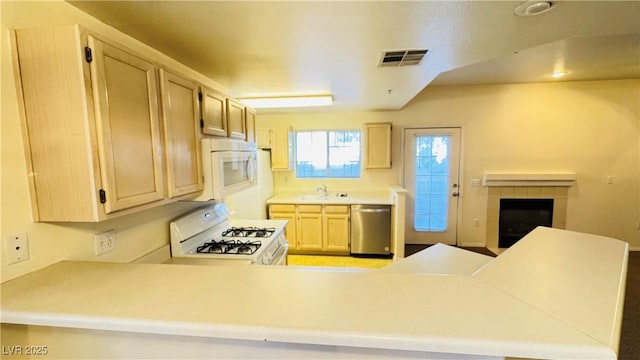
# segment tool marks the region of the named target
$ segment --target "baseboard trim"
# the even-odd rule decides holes
[[[482,243],[478,242],[479,243],[458,243],[454,246],[461,247],[478,247],[487,248],[486,243]]]

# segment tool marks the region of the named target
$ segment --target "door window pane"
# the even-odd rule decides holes
[[[421,231],[442,232],[447,230],[449,167],[449,136],[416,136],[416,158],[415,181],[416,187],[415,194],[414,221],[415,231]]]

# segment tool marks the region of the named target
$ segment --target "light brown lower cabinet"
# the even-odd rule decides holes
[[[289,243],[289,252],[296,254],[348,254],[350,250],[349,233],[350,226],[349,205],[296,204],[270,204],[269,209],[269,218],[274,219],[290,220],[286,232],[286,236]]]
[[[269,219],[285,220],[289,220],[285,230],[285,235],[287,240],[289,244],[289,250],[296,250],[297,239],[296,232],[297,234],[296,219],[296,206],[292,204],[270,204],[269,207]]]
[[[350,222],[349,205],[325,205],[323,211],[323,249],[328,251],[343,252],[350,252],[350,243],[349,239],[350,233]]]

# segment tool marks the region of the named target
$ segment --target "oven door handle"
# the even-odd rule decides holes
[[[286,266],[286,258],[288,246],[287,242],[281,246],[273,257],[268,265],[278,265],[281,263]],[[281,260],[284,258],[284,261]]]

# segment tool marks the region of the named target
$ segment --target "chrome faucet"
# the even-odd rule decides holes
[[[326,197],[328,196],[328,192],[327,187],[324,183],[322,186],[316,188],[316,191],[320,191],[322,192],[324,197]]]

